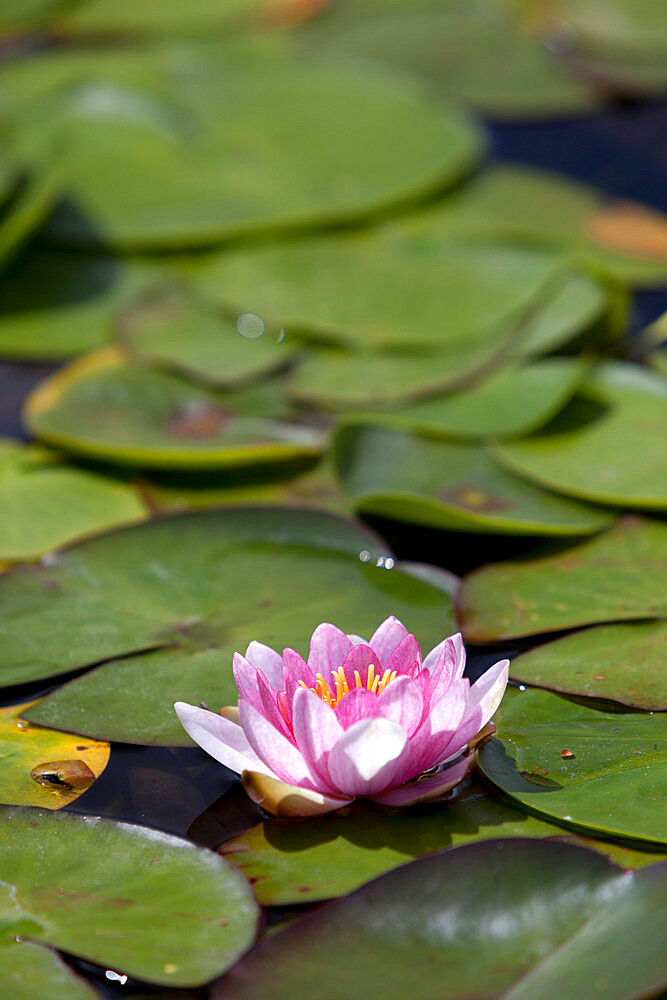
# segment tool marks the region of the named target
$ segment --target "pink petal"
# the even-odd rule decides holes
[[[233,655],[233,674],[240,698],[244,698],[252,703],[256,708],[261,709],[261,701],[259,693],[257,678],[257,669],[244,657],[236,651]]]
[[[272,688],[277,692],[282,689],[282,671],[283,663],[282,656],[270,647],[258,641],[252,641],[247,648],[245,658],[255,667],[262,670]]]
[[[366,796],[378,793],[392,784],[394,776],[407,755],[409,742],[404,730],[393,721],[381,717],[361,720],[345,732],[334,746],[329,756],[328,769],[334,785],[343,796]]]
[[[445,649],[447,647],[452,651],[456,662],[453,679],[457,679],[462,676],[465,668],[466,656],[463,640],[461,633],[457,633],[452,636],[446,638],[428,653],[423,662],[423,666],[433,673],[440,660]]]
[[[375,651],[382,666],[384,666],[395,648],[408,633],[404,625],[395,616],[390,616],[377,628],[369,642],[370,647]]]
[[[316,680],[315,676],[306,662],[296,651],[290,648],[286,648],[283,653],[283,669],[282,684],[290,707],[295,692],[300,685],[302,679],[308,688],[315,687]]]
[[[423,700],[419,687],[414,680],[407,676],[399,676],[394,681],[390,682],[377,699],[377,714],[393,720],[403,728],[409,737],[413,735],[420,724],[423,712]]]
[[[319,783],[315,778],[298,748],[285,737],[248,701],[240,700],[239,705],[240,721],[249,743],[257,755],[273,773],[277,777],[290,784],[301,785],[312,790],[319,790]]]
[[[364,644],[364,645],[368,644],[367,640],[353,633],[349,633],[347,634],[353,646],[355,645]]]
[[[293,704],[293,724],[296,743],[312,771],[317,774],[322,783],[320,790],[332,787],[327,766],[327,761],[330,751],[343,733],[343,729],[334,712],[320,697],[311,691],[301,688],[295,692]]]
[[[368,679],[369,667],[373,667],[375,676],[381,676],[383,672],[379,659],[371,647],[363,643],[352,648],[342,663],[343,670],[349,686],[352,690],[356,685],[355,670],[359,673],[362,684],[365,688]]]
[[[410,773],[405,773],[404,780],[411,778],[441,762],[448,754],[448,748],[453,738],[457,737],[465,715],[471,687],[467,679],[461,678],[451,685],[446,693],[430,711],[419,729],[411,739],[411,750],[408,765]]]
[[[464,779],[474,763],[476,755],[464,758],[456,764],[431,776],[396,787],[373,797],[374,801],[383,805],[397,807],[404,807],[435,798],[454,787]]]
[[[339,668],[347,655],[354,646],[348,636],[335,626],[328,623],[323,623],[318,626],[312,634],[308,659],[308,663],[314,674],[320,673],[328,681],[331,671]]]
[[[258,757],[252,748],[241,726],[213,712],[178,701],[174,706],[179,719],[185,730],[198,745],[210,755],[224,765],[239,774],[246,770],[251,770],[275,777],[273,773]]]
[[[466,659],[461,633],[446,639],[436,648],[441,650],[440,656],[431,669],[431,679],[429,704],[433,704],[442,697],[447,688],[456,680],[463,676]]]
[[[362,719],[377,716],[378,697],[366,688],[355,687],[337,704],[334,712],[339,723],[345,731]]]
[[[414,664],[421,665],[421,650],[415,636],[411,634],[407,634],[396,646],[383,666],[391,671],[396,670],[398,674],[404,674],[411,670]]]
[[[261,705],[260,706],[254,705],[267,719],[274,726],[288,739],[292,742],[294,742],[292,733],[288,727],[286,721],[278,707],[277,699],[277,695],[262,672],[257,670],[257,683]]]
[[[446,748],[448,754],[456,753],[466,745],[489,721],[497,709],[503,697],[507,683],[509,671],[509,659],[499,661],[487,670],[471,687],[465,714],[460,726],[454,737]]]

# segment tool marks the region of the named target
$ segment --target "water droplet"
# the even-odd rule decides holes
[[[16,727],[21,730],[27,728],[27,723],[21,721],[17,721],[16,723]]]
[[[286,332],[284,328],[282,328],[277,339],[277,343],[281,343],[285,340],[286,334]]]
[[[395,564],[395,560],[391,557],[387,557],[384,563],[385,569],[390,570],[394,568]]]
[[[572,821],[572,817],[570,815],[566,815],[562,818],[568,821]]]
[[[368,563],[371,557],[371,553],[367,550],[361,550],[359,553],[359,560],[363,563]]]
[[[243,336],[249,339],[255,339],[261,337],[264,333],[266,329],[264,321],[259,315],[250,312],[241,314],[237,317],[236,324],[237,331]]]
[[[166,963],[163,968],[165,973],[172,974],[176,972],[178,968],[178,966],[172,963]]]
[[[379,556],[376,561],[376,567],[380,568],[384,566],[384,557],[380,556]]]
[[[128,978],[127,974],[120,974],[112,970],[105,970],[105,977],[109,980],[119,982],[122,986],[127,982]]]

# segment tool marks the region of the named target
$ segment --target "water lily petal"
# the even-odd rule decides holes
[[[407,734],[397,723],[382,717],[361,720],[344,732],[330,753],[328,763],[329,773],[336,789],[345,796],[363,796],[376,794],[392,784],[394,776],[407,755],[409,744]]]
[[[369,676],[369,668],[373,667],[373,675],[380,678],[383,672],[380,662],[376,654],[370,646],[363,644],[359,644],[351,649],[342,662],[342,668],[351,691],[356,687],[355,670],[359,675],[362,686],[366,687]]]
[[[454,751],[448,751],[448,747],[454,738],[458,739],[458,734],[466,714],[470,692],[470,686],[467,678],[460,678],[449,687],[446,696],[441,699],[426,716],[420,727],[411,739],[410,755],[405,775],[405,781],[438,764]],[[466,739],[459,746],[465,745]]]
[[[282,673],[283,663],[282,656],[272,648],[260,642],[253,640],[248,646],[245,657],[252,665],[263,672],[272,687],[276,692],[282,689]]]
[[[377,712],[378,697],[366,688],[354,688],[336,705],[335,714],[342,728],[346,730],[356,723],[365,718],[374,717],[381,713]]]
[[[239,653],[235,652],[233,656],[233,674],[240,698],[244,698],[252,703],[259,710],[261,710],[261,700],[258,687],[257,674],[257,670],[252,663]]]
[[[249,742],[258,757],[275,776],[293,785],[302,785],[313,790],[317,790],[318,784],[299,749],[280,732],[248,701],[241,699],[239,703],[239,711],[241,724]],[[262,770],[262,768],[245,768],[252,770]]]
[[[316,773],[324,788],[331,788],[327,762],[330,751],[343,733],[343,729],[335,713],[319,696],[301,687],[295,694],[293,702],[293,726],[296,743],[312,771]]]
[[[429,670],[435,682],[439,678],[442,671],[446,669],[446,676],[450,676],[450,682],[457,679],[463,675],[466,662],[466,654],[461,632],[445,639],[430,651],[424,659],[423,666]]]
[[[407,676],[399,676],[387,686],[377,699],[377,713],[398,723],[405,731],[410,738],[416,730],[421,722],[423,711],[423,699],[418,685],[413,679]]]
[[[404,807],[428,801],[443,795],[452,789],[463,780],[475,764],[477,755],[474,753],[462,759],[457,763],[430,776],[416,780],[389,790],[373,797],[374,801],[383,805],[395,807]]]
[[[383,665],[385,669],[392,671],[396,670],[398,674],[412,673],[412,669],[416,665],[418,670],[421,666],[421,650],[418,642],[415,636],[409,633],[399,642]]]
[[[283,664],[282,685],[287,697],[290,707],[296,690],[302,680],[310,688],[315,686],[316,681],[315,676],[306,662],[300,654],[291,648],[286,648],[283,652]]]
[[[509,671],[509,659],[499,661],[486,671],[471,687],[466,708],[465,714],[457,731],[446,748],[448,754],[456,753],[468,743],[486,726],[501,702],[507,683]]]
[[[261,705],[255,707],[264,714],[268,721],[288,739],[294,743],[293,735],[287,724],[285,719],[279,709],[277,701],[277,695],[262,672],[258,669],[257,674],[257,683]]]
[[[370,647],[374,650],[377,655],[381,665],[385,665],[390,655],[403,638],[408,634],[408,631],[402,623],[394,616],[389,616],[375,631],[369,642]]]
[[[272,775],[271,771],[257,755],[251,746],[241,726],[213,712],[182,702],[177,702],[174,706],[179,719],[185,730],[198,745],[215,759],[238,774],[245,770],[253,770],[268,775]]]
[[[347,635],[350,640],[354,646],[362,644],[368,644],[367,640],[356,634],[352,633],[348,633]]]
[[[333,669],[338,669],[353,646],[347,635],[335,626],[329,623],[322,623],[316,628],[311,637],[308,663],[314,674],[321,673],[326,680]]]
[[[242,781],[245,789],[251,799],[272,815],[282,818],[294,818],[321,815],[338,809],[352,801],[348,798],[332,797],[301,787],[292,785],[258,772],[244,771],[242,775]]]

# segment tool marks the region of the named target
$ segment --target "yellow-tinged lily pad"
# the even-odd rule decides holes
[[[246,467],[259,464],[279,464],[318,455],[321,449],[321,434],[312,428],[286,420],[290,411],[281,397],[280,386],[266,384],[230,392],[210,392],[177,376],[131,363],[120,348],[109,347],[77,360],[42,383],[28,398],[23,416],[28,429],[43,441],[82,456],[123,465],[162,469],[188,469],[195,470]]]
[[[0,708],[0,799],[5,804],[37,806],[52,810],[60,809],[72,802],[91,786],[104,770],[109,760],[110,747],[108,742],[80,737],[36,725],[21,718],[23,712],[38,704],[38,700]]]

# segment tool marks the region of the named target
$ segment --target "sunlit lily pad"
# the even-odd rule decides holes
[[[543,310],[548,311],[548,324],[556,327],[554,340],[589,325],[604,309],[604,297],[595,281],[564,273],[562,257],[548,250],[487,242],[462,243],[450,240],[439,223],[439,214],[424,213],[415,220],[391,224],[360,234],[331,236],[216,255],[194,270],[193,277],[205,293],[239,311],[259,314],[265,321],[311,338],[365,348],[440,349],[455,343],[457,352],[484,349],[493,356],[505,339],[531,340],[530,324],[538,324]],[[522,318],[524,323],[518,332],[515,325]],[[528,323],[523,313],[530,307]],[[456,363],[453,349],[450,363]]]
[[[460,621],[466,638],[472,641],[491,641],[552,631],[601,622],[667,618],[667,602],[664,585],[667,562],[667,526],[660,522],[630,515],[601,536],[556,553],[547,552],[536,558],[486,566],[466,577],[458,601]]]
[[[56,454],[34,447],[26,447],[6,439],[0,439],[0,504],[4,513],[0,523],[0,560],[7,562],[28,561],[78,538],[123,524],[144,519],[148,512],[136,491],[129,486],[92,473],[64,465]]]
[[[664,282],[667,275],[667,218],[656,211],[631,203],[605,203],[599,194],[589,187],[554,174],[527,168],[501,166],[487,170],[446,203],[439,217],[443,230],[459,237],[465,235],[535,241],[567,251],[575,261],[586,264],[634,285],[652,285]]]
[[[447,441],[364,423],[347,422],[340,427],[334,442],[334,457],[338,474],[357,511],[448,530],[488,532],[506,534],[559,535],[589,534],[601,530],[611,522],[608,513],[584,504],[568,500],[534,487],[507,473],[494,462],[479,445],[458,441]]]
[[[116,319],[116,334],[140,357],[159,367],[188,375],[206,384],[229,387],[267,375],[286,365],[295,347],[284,343],[285,331],[280,329],[268,329],[261,317],[246,312],[232,319],[196,296],[178,288],[164,285],[151,289],[128,306]]]
[[[30,431],[45,442],[86,457],[127,465],[161,469],[215,469],[287,462],[320,453],[321,434],[309,427],[287,422],[288,410],[282,399],[279,386],[260,386],[227,393],[211,393],[175,375],[131,364],[119,349],[108,348],[79,359],[46,380],[28,398],[23,417]]]
[[[101,819],[5,807],[0,810],[0,871],[5,888],[2,912],[5,936],[19,936],[14,946],[19,957],[25,936],[30,939],[29,951],[37,942],[151,983],[175,986],[201,985],[229,967],[253,943],[258,911],[247,882],[221,858],[190,843],[154,830]]]
[[[667,380],[660,375],[631,364],[620,362],[607,362],[597,369],[582,388],[582,400],[576,400],[547,426],[529,438],[500,444],[493,451],[505,467],[554,491],[590,501],[634,508],[667,509]]]
[[[269,996],[288,995],[295,1000],[312,997],[313,982],[324,984],[326,1000],[369,999],[377,995],[379,984],[388,1000],[410,996],[418,1000],[461,1000],[468,997],[509,1000],[557,1000],[565,995],[572,1000],[637,1000],[657,994],[667,979],[667,967],[655,914],[667,886],[667,863],[627,873],[593,852],[571,845],[524,839],[501,839],[465,846],[408,864],[307,916],[265,940],[214,988],[213,1000],[267,1000]]]
[[[47,95],[50,114],[39,121],[46,133],[66,138],[68,147],[67,204],[49,221],[49,232],[55,240],[77,245],[104,243],[135,249],[209,245],[228,238],[261,231],[310,226],[331,221],[352,221],[443,187],[467,172],[481,151],[481,135],[464,114],[444,107],[400,77],[374,68],[277,55],[270,46],[181,46],[132,50],[119,60],[106,51],[86,57],[90,81],[112,96],[82,103],[65,85],[79,82],[80,56],[66,52],[31,57],[21,69],[0,73],[0,88],[19,90],[14,109],[26,133],[40,114],[39,104],[21,100],[28,93]],[[110,103],[118,103],[110,89],[149,84],[144,98],[137,89],[131,102],[170,100],[177,120],[175,129],[162,128],[163,111],[141,117],[108,111]],[[60,107],[51,112],[56,87],[63,87]],[[27,72],[40,81],[25,83]]]
[[[529,684],[563,693],[617,701],[634,707],[653,710],[667,710],[667,677],[664,667],[667,648],[667,622],[650,622],[604,625],[578,632],[532,650],[512,661],[511,676]]]
[[[482,0],[472,4],[464,0],[450,0],[446,2],[361,3],[357,0],[341,0],[308,25],[301,42],[308,51],[312,46],[369,57],[412,73],[439,94],[459,97],[493,116],[506,117],[557,115],[584,111],[595,104],[595,94],[529,32],[529,15],[521,19],[522,7],[507,0]]]
[[[140,32],[161,33],[188,31],[209,31],[223,28],[228,31],[230,27],[258,27],[272,24],[273,10],[278,19],[281,6],[290,7],[289,3],[282,0],[189,0],[185,3],[180,0],[162,0],[158,8],[149,0],[85,0],[76,4],[57,18],[58,29],[68,34],[86,34]]]
[[[139,263],[108,257],[82,257],[36,248],[15,263],[0,287],[0,356],[30,360],[58,360],[101,346],[111,339],[113,312],[123,303],[138,292],[142,286],[155,279],[155,269]]]
[[[473,841],[501,837],[519,837],[566,838],[566,831],[514,808],[499,797],[488,795],[479,784],[472,784],[450,800],[414,810],[388,811],[366,803],[356,803],[342,814],[293,823],[268,820],[221,845],[219,851],[251,880],[257,900],[263,905],[282,905],[311,902],[351,892],[366,882],[417,857]],[[659,859],[659,855],[636,851],[606,842],[586,842],[586,846],[595,847],[626,868],[643,866]]]
[[[397,614],[428,649],[454,630],[450,592],[396,566],[388,549],[377,537],[351,522],[315,511],[254,507],[202,512],[164,519],[99,537],[66,549],[47,565],[11,571],[0,577],[0,613],[3,655],[0,683],[15,684],[52,676],[107,660],[115,661],[63,686],[26,713],[33,722],[90,734],[103,729],[122,741],[188,745],[190,741],[173,713],[173,701],[206,702],[215,709],[238,699],[231,671],[232,653],[256,639],[281,649],[287,645],[307,653],[306,644],[315,626],[326,619],[355,634],[369,635],[388,614]]]
[[[496,716],[497,736],[481,749],[479,763],[484,775],[514,801],[536,813],[599,835],[622,837],[658,844],[667,844],[667,808],[661,795],[667,773],[665,742],[667,718],[664,714],[602,712],[539,690],[508,690]]]

